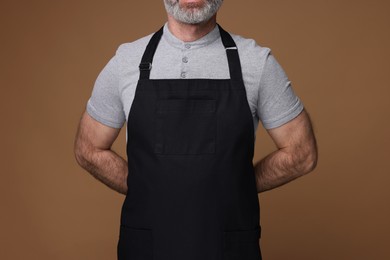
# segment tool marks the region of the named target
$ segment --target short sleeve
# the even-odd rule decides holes
[[[89,115],[101,123],[110,127],[117,128],[121,128],[126,120],[120,95],[119,94],[119,85],[120,81],[117,59],[117,54],[112,57],[99,74],[95,82],[92,92],[92,94],[87,103],[86,109]]]
[[[270,129],[278,127],[288,122],[298,116],[303,109],[303,104],[297,95],[295,95],[290,82],[285,72],[270,51],[269,51],[267,55],[260,80],[260,85],[258,95],[258,115],[265,129]]]

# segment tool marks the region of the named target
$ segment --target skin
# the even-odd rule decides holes
[[[287,183],[312,171],[316,167],[317,161],[317,146],[310,118],[306,110],[303,110],[297,117],[285,124],[276,128],[267,130],[267,131],[278,149],[254,164],[255,169],[256,185],[258,193],[273,189]],[[126,195],[128,189],[126,181],[128,173],[127,161],[113,151],[111,148],[121,129],[112,128],[102,124],[94,119],[85,111],[84,111],[79,124],[74,143],[74,152],[76,159],[80,166],[86,170],[93,176],[110,188],[122,194]],[[184,24],[176,20],[168,14],[168,26],[170,30],[175,36],[183,41],[193,41],[202,37],[212,30],[216,24],[216,14],[209,20],[200,24]],[[203,4],[205,0],[181,0],[179,4],[188,4],[194,6]]]
[[[256,183],[258,193],[273,189],[287,183],[312,171],[316,168],[318,154],[316,141],[309,115],[305,108],[297,117],[283,125],[276,128],[267,130],[268,133],[278,149],[268,155],[254,165],[255,169]]]
[[[127,161],[113,151],[111,147],[120,132],[120,129],[109,127],[95,120],[85,111],[84,112],[80,121],[76,135],[74,146],[74,151],[76,159],[80,166],[89,172],[93,176],[110,188],[122,194],[127,194],[127,185],[126,181],[128,173],[128,168]]]

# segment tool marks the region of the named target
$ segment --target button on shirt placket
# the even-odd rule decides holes
[[[190,50],[191,46],[190,44],[184,44],[184,47],[182,53],[183,53],[182,60],[182,66],[180,77],[184,79],[185,78],[187,78],[188,71],[188,67],[187,65],[189,60],[188,57],[188,50]]]

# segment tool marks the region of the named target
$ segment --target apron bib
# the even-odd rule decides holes
[[[254,143],[254,132],[253,121],[245,90],[237,48],[231,36],[218,25],[229,63],[230,79],[149,79],[153,57],[163,32],[163,27],[153,35],[144,53],[140,66],[140,76],[129,115],[127,128],[128,190],[121,212],[119,239],[117,246],[118,260],[262,260],[259,242],[261,230],[259,222],[259,204],[253,165]]]

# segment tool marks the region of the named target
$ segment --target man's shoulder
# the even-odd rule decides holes
[[[263,68],[268,56],[271,52],[271,49],[258,43],[255,39],[245,37],[241,35],[229,32],[233,39],[236,44],[239,54],[240,58],[242,62],[241,65],[245,71],[250,72],[257,73],[259,70],[259,68]]]
[[[130,42],[125,42],[120,44],[116,50],[116,54],[120,56],[134,56],[134,55],[138,56],[143,53],[143,51],[148,43],[153,34],[152,33],[147,35]]]
[[[244,55],[250,57],[256,58],[263,57],[267,56],[271,49],[258,43],[255,39],[251,38],[248,38],[238,34],[232,33],[230,33],[237,46],[239,52]]]
[[[117,66],[118,71],[122,71],[122,69],[127,72],[130,68],[136,70],[141,59],[144,51],[149,41],[153,34],[152,33],[137,39],[133,41],[126,42],[122,42],[117,48],[115,54],[115,59]]]

